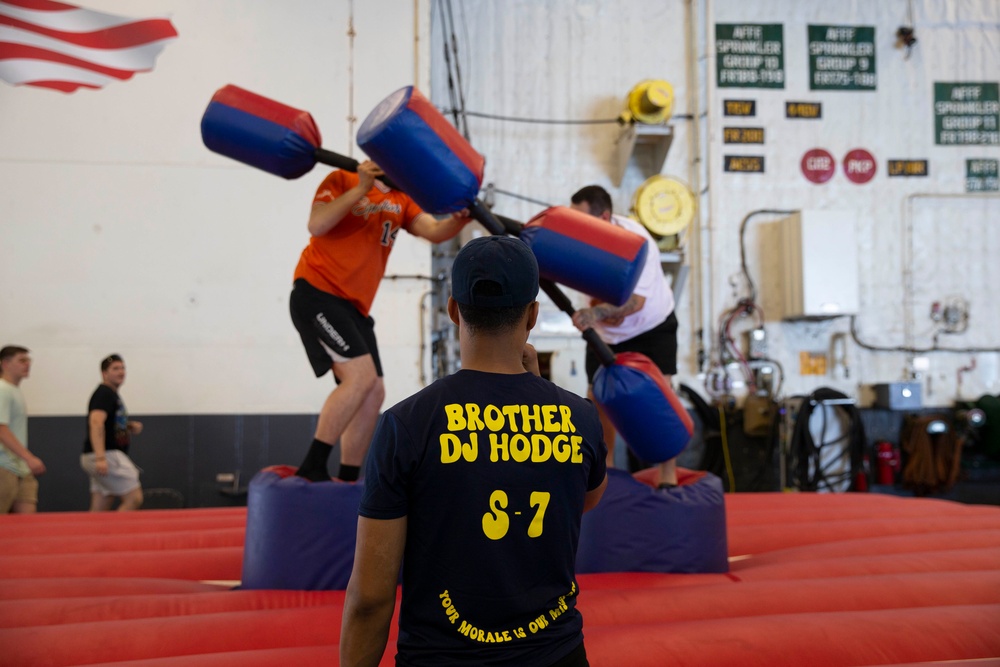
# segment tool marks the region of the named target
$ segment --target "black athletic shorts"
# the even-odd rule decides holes
[[[615,345],[609,346],[614,353],[630,351],[642,353],[651,359],[665,375],[674,376],[677,372],[676,362],[677,352],[677,335],[678,321],[673,311],[664,322],[646,332]],[[588,381],[592,383],[595,374],[600,365],[597,355],[588,346],[586,354],[586,369]]]
[[[383,376],[374,329],[374,318],[362,316],[353,304],[316,288],[300,277],[295,281],[290,299],[290,312],[293,323],[298,331],[310,362],[317,377],[321,377],[332,368],[333,361],[339,362],[371,354],[378,377]]]

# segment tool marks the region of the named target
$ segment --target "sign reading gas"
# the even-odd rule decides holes
[[[817,184],[824,183],[832,178],[835,172],[836,165],[834,157],[826,150],[820,148],[816,148],[808,151],[804,154],[801,163],[801,169],[805,177],[810,181]]]

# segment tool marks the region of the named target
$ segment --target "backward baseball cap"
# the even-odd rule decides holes
[[[539,289],[539,273],[537,261],[529,247],[520,239],[502,235],[475,238],[464,245],[456,255],[452,268],[452,297],[462,305],[491,308],[526,306],[535,300]],[[491,281],[500,285],[500,294],[487,296],[475,293],[475,286],[482,281]]]

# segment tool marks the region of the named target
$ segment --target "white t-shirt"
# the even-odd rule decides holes
[[[21,389],[0,377],[0,424],[6,425],[22,445],[27,449],[28,445],[27,415],[26,404]],[[0,444],[0,466],[19,477],[25,477],[30,473],[30,469],[24,460]]]
[[[648,250],[645,264],[633,293],[645,298],[643,308],[625,317],[620,325],[611,326],[598,322],[593,325],[604,341],[611,345],[617,344],[653,329],[664,321],[674,309],[674,298],[670,287],[664,274],[660,260],[660,252],[653,238],[642,224],[629,218],[613,215],[610,222],[621,228],[639,235],[646,239]]]

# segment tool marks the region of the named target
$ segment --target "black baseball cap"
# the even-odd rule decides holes
[[[462,305],[491,308],[525,306],[534,301],[539,289],[539,273],[537,261],[529,247],[521,239],[501,235],[474,238],[462,247],[456,256],[452,268],[452,297]],[[500,295],[475,295],[474,287],[481,281],[491,281],[500,285]]]

